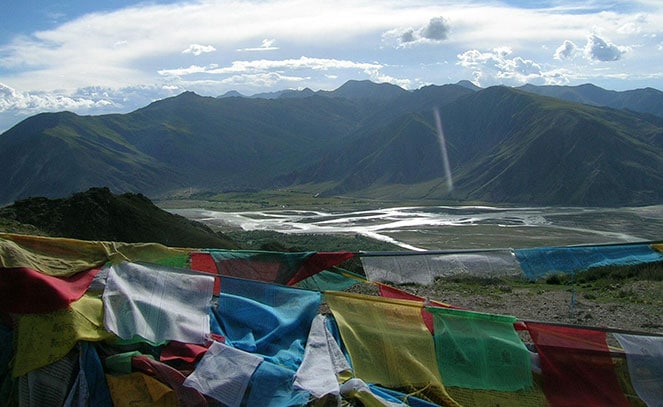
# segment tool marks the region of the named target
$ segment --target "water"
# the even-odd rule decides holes
[[[283,233],[324,234],[357,234],[394,244],[408,250],[427,250],[536,247],[581,244],[621,243],[642,241],[663,240],[663,205],[635,208],[586,208],[572,207],[502,208],[483,206],[420,206],[384,208],[370,210],[339,212],[282,209],[277,210],[225,212],[200,209],[177,209],[172,212],[206,224],[216,229],[269,230]]]

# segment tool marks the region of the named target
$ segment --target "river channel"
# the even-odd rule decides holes
[[[419,206],[383,208],[371,210],[341,212],[283,209],[256,211],[223,212],[196,208],[170,210],[172,212],[206,224],[215,229],[269,230],[283,233],[326,234],[358,234],[397,245],[406,250],[434,250],[457,249],[514,248],[587,244],[619,243],[663,240],[663,205],[646,207],[624,208],[538,207],[503,208],[483,206]]]

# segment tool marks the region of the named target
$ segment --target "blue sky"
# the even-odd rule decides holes
[[[393,83],[407,89],[471,80],[478,86],[535,84],[570,85],[593,83],[606,89],[623,90],[647,87],[663,89],[663,2],[658,0],[610,1],[550,1],[340,0],[289,0],[105,1],[9,0],[4,5],[0,25],[0,132],[26,117],[44,111],[70,110],[80,114],[99,114],[131,111],[156,100],[189,90],[213,97],[234,89],[246,95],[284,89],[334,89],[351,79]]]

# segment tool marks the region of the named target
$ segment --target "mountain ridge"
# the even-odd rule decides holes
[[[80,116],[68,112],[40,114],[27,119],[0,135],[0,158],[4,163],[8,181],[0,185],[0,203],[32,196],[60,197],[95,186],[107,186],[115,192],[134,192],[156,197],[191,191],[255,190],[296,187],[325,195],[354,194],[369,197],[376,194],[404,195],[409,199],[426,198],[461,202],[470,201],[509,204],[614,206],[655,204],[663,201],[663,116],[634,110],[641,106],[634,93],[616,92],[624,108],[600,107],[594,103],[582,104],[539,93],[560,93],[605,95],[607,91],[594,87],[563,87],[538,90],[505,87],[475,88],[469,83],[430,85],[411,92],[393,85],[351,80],[332,92],[303,91],[299,94],[274,98],[230,97],[205,97],[189,92],[155,102],[128,114]],[[454,183],[453,191],[447,188],[444,160],[435,123],[435,111],[439,112]],[[663,101],[663,95],[646,89],[643,97]]]
[[[72,238],[86,240],[99,240],[129,243],[159,243],[174,247],[201,247],[235,249],[240,247],[237,243],[224,234],[214,231],[205,225],[165,211],[157,207],[145,195],[129,193],[112,194],[108,188],[91,188],[86,191],[77,193],[65,198],[51,199],[39,197],[20,200],[9,206],[0,209],[0,220],[8,220],[24,227],[28,226],[50,236]]]

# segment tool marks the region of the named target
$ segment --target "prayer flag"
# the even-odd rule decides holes
[[[139,371],[124,375],[115,375],[107,374],[106,378],[114,406],[119,407],[147,406],[162,407],[179,407],[179,403],[174,390],[156,379]]]
[[[354,253],[346,252],[282,252],[239,250],[209,250],[209,251],[192,253],[192,269],[209,272],[213,271],[209,259],[205,259],[205,253],[211,257],[216,267],[216,272],[221,275],[285,285],[293,285],[302,280],[326,269],[337,265],[353,257]]]
[[[569,247],[546,247],[522,249],[516,249],[515,254],[525,275],[531,280],[535,280],[552,273],[573,273],[594,267],[637,264],[663,261],[663,254],[653,250],[648,244],[624,244],[618,245],[575,246]]]
[[[516,391],[532,388],[532,377],[529,352],[513,327],[515,317],[435,307],[427,307],[434,317],[435,327],[434,337],[440,373],[446,386],[455,386],[467,388],[506,391]]]
[[[663,337],[622,334],[613,334],[623,348],[626,356],[629,374],[633,386],[638,396],[649,406],[663,406]]]
[[[108,330],[117,334],[120,338],[129,339],[137,335],[153,343],[174,340],[182,342],[202,344],[206,342],[210,334],[210,319],[209,315],[214,281],[212,277],[204,275],[197,275],[177,269],[151,264],[122,263],[111,266],[103,295],[104,305],[104,323]]]
[[[114,262],[130,261],[137,262],[147,262],[161,264],[181,264],[193,249],[173,248],[156,243],[131,243],[87,241],[65,238],[57,238],[0,233],[0,267],[26,267],[53,276],[63,277],[101,266],[109,261]]]
[[[103,324],[103,305],[101,299],[87,294],[71,304],[69,308],[43,314],[27,314],[19,316],[17,332],[15,361],[12,373],[14,377],[21,376],[30,371],[49,364],[67,355],[75,346],[78,341],[100,341],[115,337],[112,333],[105,330]]]
[[[307,391],[316,398],[321,398],[327,394],[339,395],[340,389],[338,375],[342,372],[351,369],[341,350],[332,335],[325,326],[325,317],[318,313],[313,321],[307,341],[303,360],[295,375],[294,386]]]
[[[18,406],[61,406],[65,404],[70,389],[76,382],[78,367],[78,352],[71,352],[49,364],[32,371],[18,378]],[[12,405],[7,402],[6,405]]]
[[[412,283],[427,285],[433,284],[437,277],[451,277],[461,275],[468,275],[486,277],[504,276],[511,275],[519,276],[523,273],[510,248],[509,250],[474,251],[470,252],[426,253],[401,255],[361,255],[361,262],[369,280],[376,282],[386,282],[399,284]]]
[[[567,326],[559,326],[540,323],[527,322],[527,328],[539,354],[543,379],[543,386],[546,397],[551,406],[625,406],[629,405],[619,384],[607,346],[605,332]]]
[[[439,404],[457,405],[446,393],[438,370],[433,338],[423,322],[421,315],[421,303],[404,300],[396,300],[358,294],[338,292],[326,292],[325,298],[338,324],[342,339],[350,355],[351,363],[357,377],[367,382],[387,387],[424,389],[425,394]]]
[[[376,283],[378,286],[380,294],[383,297],[416,301],[429,305],[443,307],[447,308],[452,307],[448,304],[427,299],[381,283]],[[434,322],[432,314],[425,308],[422,307],[421,312],[424,323],[431,333],[434,333]]]
[[[209,349],[191,375],[184,380],[184,386],[189,386],[217,400],[230,407],[239,407],[249,384],[252,375],[262,361],[261,357],[228,346],[218,342],[213,342]]]
[[[229,277],[222,277],[221,290],[217,306],[213,308],[222,333],[229,345],[245,351],[276,358],[283,364],[296,371],[303,357],[304,347],[312,322],[320,307],[321,297],[320,293],[297,288]]]
[[[79,344],[79,372],[64,404],[66,406],[80,406],[113,407],[112,401],[104,373],[102,364],[95,347],[92,343],[82,340]]]
[[[132,357],[131,364],[133,369],[144,373],[153,376],[173,389],[181,406],[207,406],[207,401],[203,395],[194,388],[183,385],[186,378],[183,373],[168,365],[155,360],[147,356],[141,355]]]
[[[104,245],[99,242],[92,242],[70,239],[0,233],[0,266],[5,268],[24,267],[54,276],[68,276],[103,265],[107,261],[109,253]]]
[[[345,270],[335,267],[329,270],[325,270],[310,276],[296,284],[301,288],[319,291],[343,291],[362,282],[366,282],[365,278]]]
[[[19,268],[0,268],[0,311],[23,314],[32,313],[45,313],[68,307],[70,303],[81,298],[87,290],[99,269],[92,269],[75,274],[68,277],[53,277],[25,267]]]

